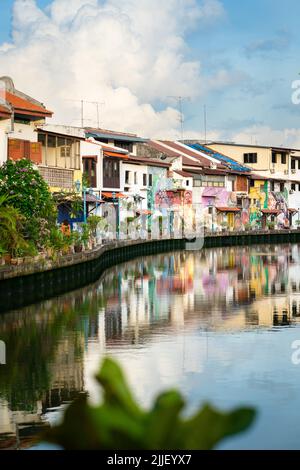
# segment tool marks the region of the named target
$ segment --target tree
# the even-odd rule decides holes
[[[24,219],[24,217],[20,214],[19,210],[13,207],[9,204],[12,198],[10,198],[6,195],[1,195],[0,198],[0,255],[7,253],[13,256],[17,255],[22,251],[26,252],[29,248],[29,244],[25,240],[22,235],[22,230]]]
[[[46,240],[49,236],[51,226],[55,225],[56,219],[56,207],[51,193],[47,184],[31,161],[25,159],[16,161],[8,160],[0,169],[0,195],[7,195],[12,196],[10,203],[24,217],[23,230],[25,238],[34,242],[36,246],[41,247],[45,244]]]

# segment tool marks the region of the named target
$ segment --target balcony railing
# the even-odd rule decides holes
[[[50,187],[54,187],[64,189],[72,189],[74,185],[74,174],[73,170],[39,166],[39,170],[41,174]]]

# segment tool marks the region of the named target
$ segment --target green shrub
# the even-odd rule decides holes
[[[125,450],[157,450],[212,449],[225,437],[239,433],[247,429],[252,423],[255,417],[255,411],[250,408],[242,408],[227,412],[221,412],[206,404],[191,417],[184,417],[182,413],[186,403],[178,391],[172,390],[163,393],[157,397],[150,411],[143,410],[134,399],[120,368],[113,360],[106,357],[97,378],[103,389],[103,403],[97,406],[89,404],[87,396],[83,395],[69,406],[65,413],[63,423],[49,430],[44,437],[48,441],[58,444],[67,449],[106,450],[110,449]]]

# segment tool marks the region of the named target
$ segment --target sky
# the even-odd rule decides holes
[[[292,102],[292,83],[300,78],[300,42],[298,38],[300,7],[298,0],[244,0],[240,2],[232,0],[112,0],[0,0],[0,76],[11,75],[17,88],[41,101],[54,112],[53,122],[80,125],[80,99],[91,103],[84,103],[84,125],[97,126],[97,112],[95,102],[99,102],[100,120],[101,127],[137,133],[146,137],[180,139],[180,116],[177,97],[183,96],[184,138],[204,138],[204,105],[206,109],[207,138],[245,143],[300,147],[300,131],[299,127],[300,105]]]

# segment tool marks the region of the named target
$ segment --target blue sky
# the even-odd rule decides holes
[[[300,2],[296,0],[245,0],[241,1],[229,0],[218,0],[223,6],[225,14],[212,24],[200,22],[186,35],[186,53],[188,60],[200,61],[202,77],[209,82],[221,69],[224,74],[224,86],[220,85],[221,77],[216,88],[210,87],[198,97],[184,104],[185,128],[203,134],[203,104],[207,105],[207,121],[208,131],[216,130],[226,135],[243,133],[245,129],[254,129],[253,141],[260,139],[260,128],[268,127],[275,131],[282,132],[286,129],[298,128],[300,112],[300,106],[293,105],[291,101],[291,86],[293,81],[299,79],[300,67],[300,42],[298,37],[300,12]],[[1,0],[0,31],[0,43],[11,41],[11,17],[13,0]],[[50,4],[52,0],[37,0],[36,2],[42,9]],[[158,110],[164,107],[163,101],[150,102]],[[255,127],[259,128],[255,136]],[[200,6],[203,0],[198,0]]]

